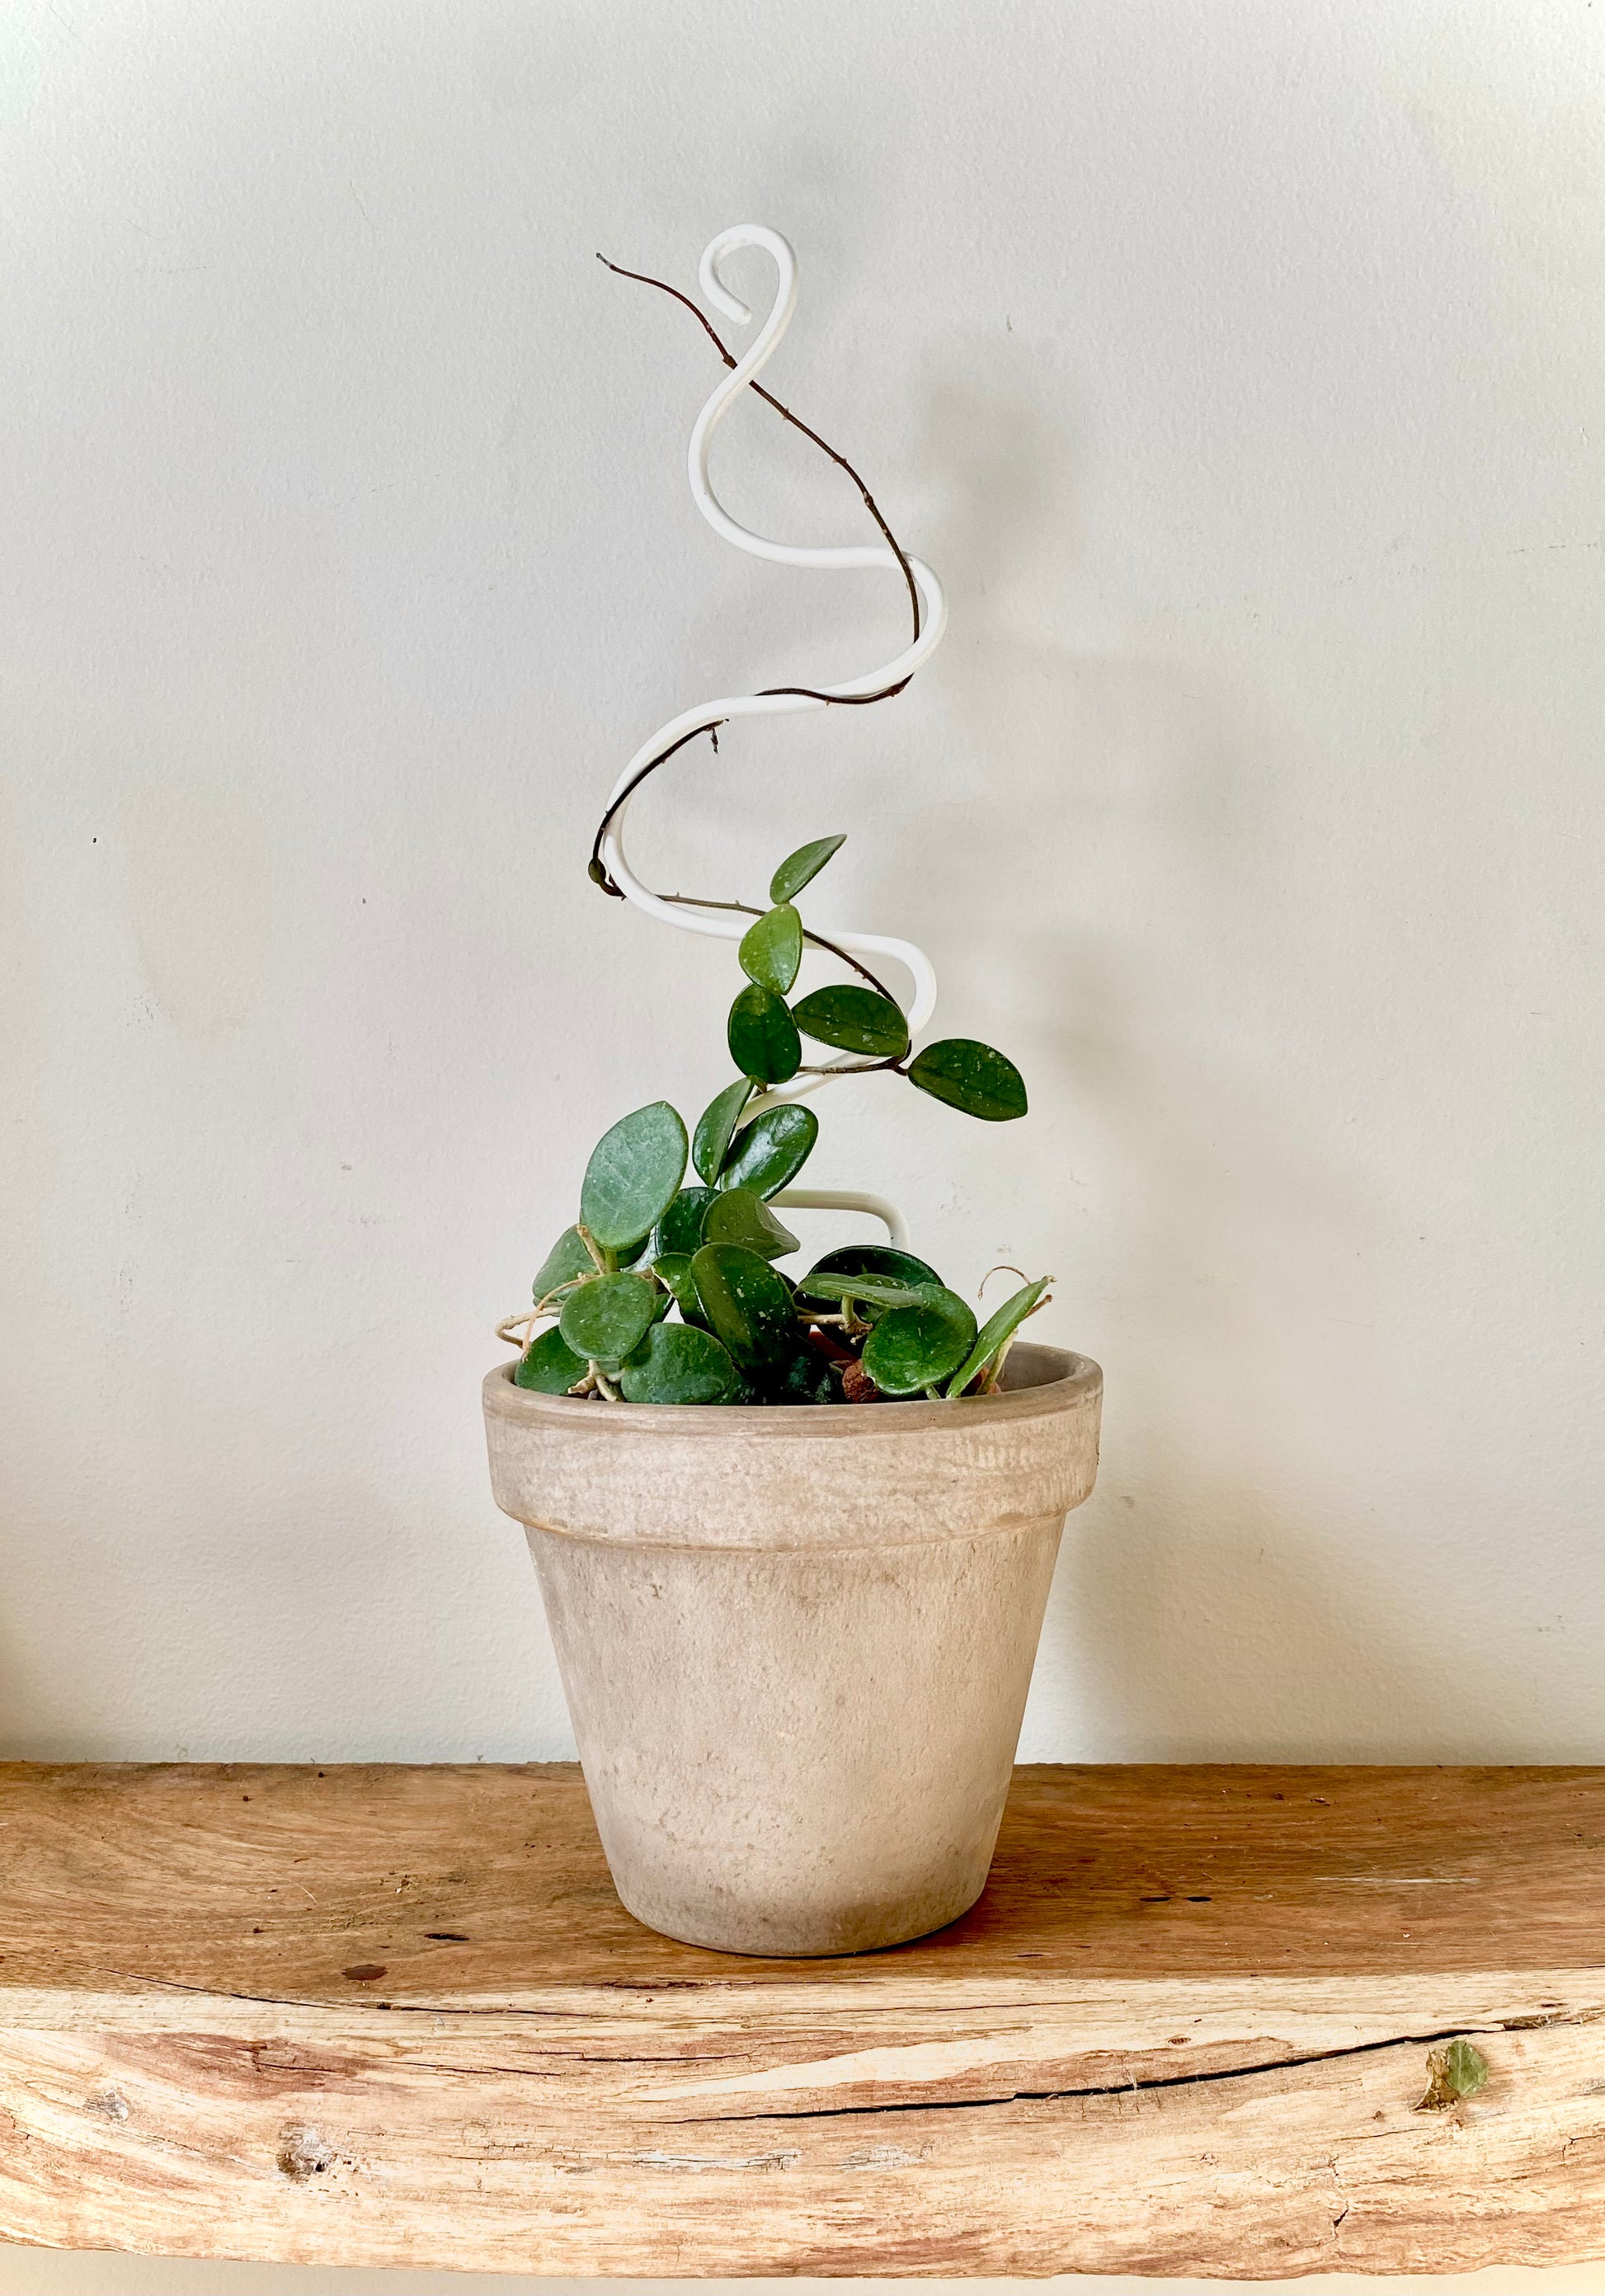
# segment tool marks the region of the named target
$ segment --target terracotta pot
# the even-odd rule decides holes
[[[505,1366],[484,1383],[492,1480],[497,1505],[527,1527],[598,1829],[620,1899],[640,1921],[683,1941],[752,1955],[815,1956],[859,1952],[924,1934],[958,1917],[982,1891],[995,1845],[1064,1517],[1093,1487],[1102,1375],[1088,1359],[1022,1343],[1009,1357],[1006,1390],[992,1398],[848,1406],[644,1406],[555,1398],[516,1389]]]

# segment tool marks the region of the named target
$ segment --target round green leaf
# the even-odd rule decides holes
[[[710,1404],[725,1399],[737,1386],[737,1373],[728,1352],[716,1337],[699,1326],[684,1324],[654,1324],[643,1344],[621,1369],[618,1385],[626,1402],[665,1405]]]
[[[976,1336],[976,1318],[966,1302],[951,1292],[939,1288],[929,1292],[918,1305],[897,1308],[881,1316],[864,1345],[862,1366],[884,1393],[894,1396],[913,1394],[947,1378],[967,1357]]]
[[[960,1397],[1034,1309],[1053,1279],[1045,1277],[1028,1283],[1007,1300],[981,1329],[968,1357],[950,1382],[946,1391],[950,1397]]]
[[[740,1245],[770,1260],[798,1249],[798,1241],[783,1225],[760,1195],[749,1188],[734,1187],[718,1192],[708,1209],[702,1233],[706,1242]]]
[[[712,1186],[717,1180],[739,1118],[754,1089],[752,1079],[743,1075],[718,1094],[697,1122],[692,1136],[692,1153],[693,1164],[701,1179]]]
[[[684,1316],[690,1319],[700,1319],[700,1307],[691,1275],[691,1257],[684,1253],[663,1253],[653,1260],[653,1271],[665,1285]]]
[[[845,832],[815,840],[796,850],[782,862],[775,872],[769,889],[771,901],[779,904],[790,902],[823,867],[845,841]]]
[[[737,1134],[720,1177],[721,1186],[748,1188],[767,1199],[789,1184],[804,1164],[816,1142],[819,1129],[818,1118],[809,1107],[784,1103],[764,1111]]]
[[[712,1188],[694,1185],[682,1188],[666,1210],[651,1234],[651,1255],[654,1259],[664,1253],[692,1253],[702,1240],[704,1218],[716,1193]]]
[[[657,1287],[640,1275],[622,1271],[583,1284],[566,1300],[558,1327],[566,1344],[577,1355],[610,1370],[635,1350],[653,1322],[659,1296]]]
[[[939,1041],[921,1050],[905,1072],[920,1089],[973,1116],[987,1120],[1007,1120],[1024,1116],[1028,1110],[1027,1090],[1018,1070],[1003,1054],[975,1040],[956,1038]]]
[[[582,1185],[580,1220],[604,1250],[618,1251],[644,1239],[679,1190],[689,1151],[685,1128],[678,1114],[667,1103],[659,1101],[633,1112],[610,1128],[592,1152]]]
[[[532,1297],[538,1303],[564,1284],[595,1273],[595,1265],[576,1227],[569,1227],[551,1249],[534,1279]]]
[[[741,1372],[757,1371],[766,1365],[785,1365],[796,1351],[799,1332],[790,1285],[765,1259],[741,1245],[717,1242],[703,1245],[692,1258],[692,1272],[707,1322]]]
[[[794,985],[800,964],[803,944],[802,926],[797,910],[786,902],[772,907],[751,926],[741,941],[738,952],[740,964],[749,980],[784,996]]]
[[[520,1357],[513,1372],[513,1384],[524,1389],[551,1394],[565,1394],[585,1376],[588,1365],[564,1342],[558,1326],[553,1325],[540,1334]]]
[[[795,1075],[800,1064],[801,1050],[797,1026],[782,998],[770,989],[754,983],[737,995],[728,1018],[727,1037],[731,1055],[744,1075],[758,1083],[779,1084]]]
[[[813,1039],[835,1047],[879,1057],[899,1058],[908,1049],[909,1040],[905,1016],[894,1003],[872,989],[852,984],[837,984],[816,990],[800,1000],[791,1011],[797,1028]]]

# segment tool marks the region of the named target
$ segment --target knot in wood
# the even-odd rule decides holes
[[[275,2158],[278,2169],[292,2181],[303,2181],[332,2167],[337,2157],[333,2147],[317,2128],[307,2124],[289,2123],[282,2129]]]

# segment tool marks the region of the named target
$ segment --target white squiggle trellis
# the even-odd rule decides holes
[[[741,224],[721,232],[703,251],[699,279],[708,300],[736,324],[749,325],[755,314],[725,285],[718,268],[725,255],[756,247],[770,254],[778,272],[774,299],[751,346],[710,395],[693,426],[688,451],[688,475],[694,502],[716,533],[749,554],[785,565],[831,570],[884,569],[905,579],[904,565],[887,545],[796,546],[754,533],[728,514],[713,490],[707,466],[714,432],[732,405],[766,365],[790,323],[798,291],[796,255],[784,236],[765,226]],[[624,832],[632,783],[651,759],[711,720],[725,721],[826,709],[831,698],[851,701],[905,681],[927,661],[944,635],[947,608],[940,583],[927,564],[910,555],[905,564],[921,599],[924,625],[912,644],[892,660],[856,676],[807,693],[771,693],[722,697],[682,712],[653,733],[626,766],[609,800],[613,810],[597,850],[616,888],[639,908],[675,928],[718,938],[740,939],[749,920],[663,900],[636,877],[626,858]],[[909,941],[881,935],[838,931],[831,936],[842,948],[865,958],[889,958],[907,970],[913,985],[906,1018],[912,1040],[928,1026],[938,997],[935,971],[923,951]],[[883,1199],[847,1192],[788,1191],[774,1201],[802,1208],[858,1210],[884,1219],[895,1243],[905,1241],[901,1216]],[[799,1096],[853,1068],[848,1062],[760,1096],[757,1107]]]

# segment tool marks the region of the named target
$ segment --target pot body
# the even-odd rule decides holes
[[[527,1527],[602,1842],[622,1903],[649,1926],[691,1943],[757,1956],[819,1956],[864,1951],[926,1933],[962,1914],[986,1884],[1064,1517],[1093,1488],[1101,1376],[1085,1359],[1023,1344],[1011,1351],[1006,1391],[962,1402],[791,1407],[616,1406],[524,1392],[500,1369],[485,1386],[493,1485],[499,1505]]]

